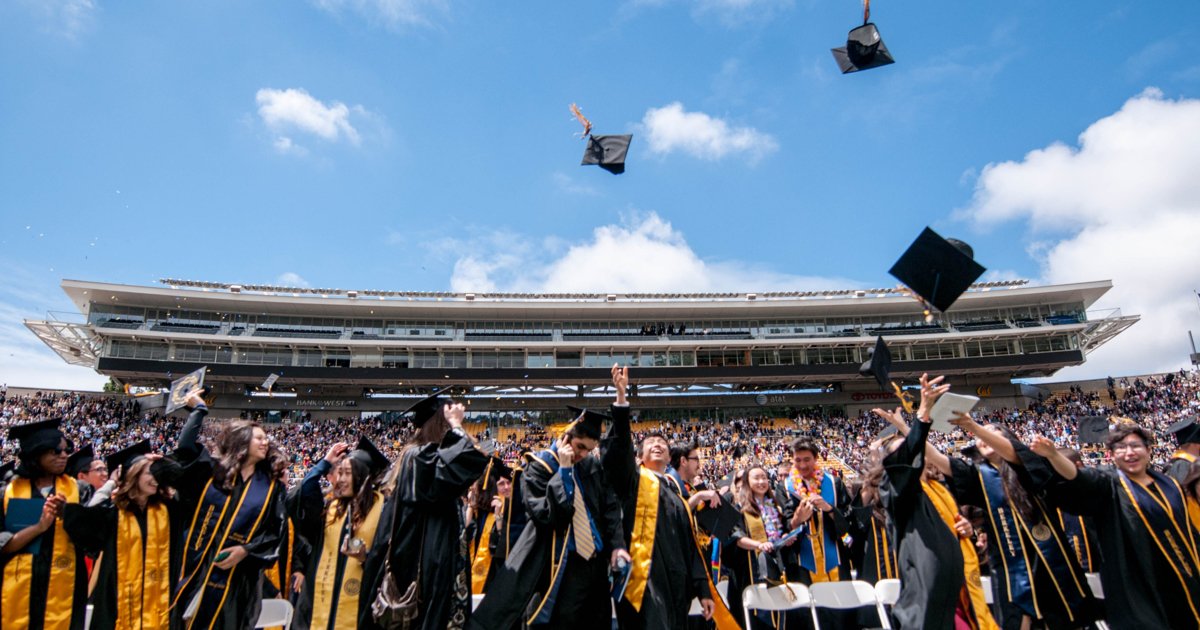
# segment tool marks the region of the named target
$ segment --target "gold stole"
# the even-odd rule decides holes
[[[750,538],[757,542],[768,542],[766,530],[762,518],[749,513],[744,513],[745,520]]]
[[[1191,523],[1192,523],[1193,527],[1200,527],[1200,503],[1196,499],[1189,496],[1190,497],[1186,497],[1187,509]]]
[[[473,555],[471,589],[473,595],[483,594],[492,559],[489,546],[490,537],[495,525],[495,513],[489,511],[483,525],[483,532]]]
[[[632,560],[631,569],[624,596],[632,605],[635,610],[640,611],[649,575],[655,538],[659,496],[659,479],[653,472],[639,467],[639,478],[634,519],[630,543],[630,552]]]
[[[1178,450],[1172,454],[1172,459],[1182,459],[1191,463],[1195,463],[1197,458],[1194,456],[1182,450]]]
[[[116,630],[134,630],[164,628],[168,626],[170,541],[168,508],[162,504],[148,505],[146,512],[146,537],[143,556],[143,534],[136,516],[125,510],[117,510],[117,544],[116,549],[117,607]]]
[[[877,518],[873,514],[870,518],[876,559],[877,569],[876,573],[877,579],[893,579],[898,577],[892,552],[889,546],[888,535],[886,529],[882,530]]]
[[[53,552],[43,625],[46,630],[65,630],[71,627],[74,605],[76,572],[84,567],[78,563],[74,546],[62,525],[61,519],[56,519],[53,529]],[[35,560],[34,555],[29,553],[17,553],[10,558],[3,571],[3,601],[7,604],[3,608],[3,615],[0,619],[0,627],[15,630],[30,627],[29,604],[32,595],[32,567]],[[23,477],[14,477],[6,488],[3,499],[6,512],[10,498],[26,499],[33,498],[33,489],[30,480]],[[55,492],[66,497],[67,503],[78,504],[80,499],[77,481],[66,475],[60,475],[55,480]]]
[[[922,479],[922,485],[925,493],[951,532],[960,543],[964,564],[965,586],[977,627],[981,630],[999,630],[987,606],[980,578],[980,571],[977,553],[969,538],[959,537],[954,525],[958,511],[957,505],[947,489],[939,483]]]
[[[336,611],[332,611],[334,619],[334,628],[351,630],[357,628],[359,608],[359,599],[362,586],[362,563],[347,556],[340,584],[336,583],[336,575],[346,517],[338,518],[331,504],[327,509],[323,546],[314,583],[312,622],[310,628],[329,628],[334,589],[340,589]],[[374,538],[384,501],[381,493],[375,492],[375,501],[367,516],[352,535],[367,543],[366,551]]]

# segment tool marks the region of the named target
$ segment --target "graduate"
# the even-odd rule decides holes
[[[1092,519],[1057,509],[1058,519],[1069,545],[1075,554],[1081,569],[1086,573],[1099,573],[1102,560],[1102,556],[1097,544],[1098,536]],[[1078,468],[1084,467],[1083,459],[1077,450],[1072,448],[1059,448],[1059,452]],[[1103,601],[1097,601],[1097,606],[1102,608]]]
[[[471,613],[469,557],[463,535],[462,499],[474,482],[483,474],[489,459],[462,428],[466,407],[442,397],[440,391],[414,404],[408,411],[410,421],[416,430],[397,463],[394,488],[387,500],[374,547],[390,545],[385,567],[373,576],[374,566],[369,562],[364,572],[364,583],[371,586],[364,591],[374,596],[387,573],[393,579],[399,593],[405,593],[415,581],[419,598],[419,608],[414,627],[426,630],[441,630],[464,627]],[[360,627],[375,627],[369,613],[360,620]]]
[[[114,471],[116,478],[115,488],[110,499],[93,506],[67,505],[64,512],[64,526],[81,548],[100,555],[94,568],[93,613],[90,628],[94,630],[128,629],[147,630],[168,627],[170,599],[178,572],[182,552],[177,541],[190,515],[180,511],[168,488],[181,471],[176,463],[152,452],[150,442],[143,440],[106,457],[106,466]]]
[[[632,563],[624,593],[616,605],[620,628],[634,630],[684,627],[692,598],[699,598],[704,618],[712,618],[715,606],[704,561],[697,546],[689,508],[673,478],[666,474],[670,455],[668,442],[660,435],[652,434],[644,439],[639,450],[642,467],[638,465],[632,438],[629,406],[626,400],[628,369],[614,366],[612,370],[616,399],[612,407],[612,424],[601,444],[601,458],[606,476],[622,506],[624,526]]]
[[[942,376],[929,380],[924,374],[921,378],[921,404],[917,413],[918,421],[909,429],[898,408],[894,413],[875,408],[874,413],[892,423],[905,437],[889,435],[872,455],[863,490],[865,504],[880,502],[894,525],[902,591],[892,613],[900,629],[950,630],[963,624],[974,629],[996,628],[987,610],[980,585],[977,558],[973,566],[968,562],[975,557],[970,541],[966,539],[965,524],[949,492],[926,474],[925,455],[932,405],[950,386],[941,384]]]
[[[389,460],[366,438],[361,436],[354,451],[345,443],[334,444],[323,459],[310,470],[301,483],[299,529],[312,550],[303,584],[304,615],[294,619],[295,627],[317,630],[350,630],[356,628],[359,620],[368,610],[371,598],[363,595],[363,568],[369,554],[382,553],[372,546],[376,540],[384,500],[374,481],[389,467]],[[332,498],[327,502],[321,491],[320,479],[335,470]]]
[[[1182,485],[1200,455],[1200,425],[1194,416],[1179,421],[1168,427],[1167,432],[1173,434],[1177,444],[1177,448],[1172,455],[1165,469],[1164,473]]]
[[[88,444],[72,453],[68,459],[66,474],[89,484],[94,490],[98,490],[108,480],[109,474],[105,460],[96,457],[93,446]]]
[[[599,444],[605,415],[572,407],[578,417],[548,449],[526,456],[525,472],[522,477],[522,495],[530,521],[472,619],[471,626],[480,630],[528,625],[535,628],[593,628],[599,630],[611,629],[611,610],[608,575],[610,567],[630,562],[623,531],[620,505],[599,460],[591,455]]]
[[[1075,628],[1085,626],[1098,617],[1098,610],[1078,561],[1071,549],[1055,509],[1038,499],[1034,480],[1020,463],[1012,433],[1001,427],[986,427],[979,424],[969,415],[963,413],[950,422],[977,438],[976,445],[984,461],[979,464],[960,458],[949,458],[931,447],[926,450],[928,458],[950,481],[950,486],[958,502],[983,507],[987,513],[989,554],[997,580],[995,599],[1003,628],[1015,630],[1034,624],[1054,628]]]
[[[807,531],[793,550],[790,578],[808,585],[819,582],[836,581],[850,578],[850,560],[845,538],[849,532],[850,498],[841,479],[820,468],[818,448],[812,441],[798,437],[790,446],[793,457],[793,465],[783,484],[789,503],[787,511],[790,530],[807,524]]]
[[[729,588],[730,610],[740,620],[745,618],[742,603],[742,590],[754,583],[780,584],[786,577],[779,542],[787,533],[787,524],[782,509],[776,501],[767,470],[762,465],[753,465],[746,472],[746,483],[742,485],[737,501],[742,517],[735,525],[730,539],[726,545],[731,573]],[[752,618],[752,628],[785,628],[784,615],[761,611]],[[795,544],[797,537],[787,541],[786,546]]]
[[[301,595],[308,561],[311,554],[311,549],[304,537],[300,534],[297,522],[300,514],[300,492],[301,488],[299,484],[289,490],[285,498],[285,525],[281,533],[279,550],[276,561],[264,569],[263,597],[286,600],[293,604],[294,618],[309,618],[310,609],[303,607]],[[284,630],[278,627],[271,627],[270,630]]]
[[[171,604],[171,625],[183,628],[238,630],[253,626],[260,613],[263,571],[276,562],[285,520],[284,489],[280,481],[287,464],[284,456],[255,422],[233,421],[223,424],[212,441],[213,451],[197,441],[208,411],[198,389],[187,396],[187,406],[192,409],[171,457],[184,467],[175,487],[188,524],[184,536],[184,554]]]
[[[65,474],[69,447],[58,420],[48,420],[9,427],[9,437],[19,441],[18,466],[4,489],[0,512],[4,525],[0,532],[0,628],[28,630],[83,630],[87,597],[87,573],[82,550],[78,548],[64,527],[61,516],[65,506],[86,503],[91,497],[92,487]]]
[[[472,595],[482,595],[498,573],[524,529],[527,518],[520,489],[523,470],[519,467],[511,468],[493,454],[483,476],[473,487],[468,499],[467,521],[471,534],[471,585]]]
[[[1117,468],[1078,468],[1056,450],[1053,441],[1037,435],[1030,445],[1030,450],[1019,450],[1026,468],[1037,478],[1044,478],[1050,501],[1068,512],[1094,518],[1103,560],[1099,571],[1104,589],[1107,621],[1112,628],[1200,628],[1200,563],[1197,558],[1196,532],[1180,485],[1173,479],[1154,470],[1149,466],[1152,443],[1149,430],[1127,421],[1110,430],[1105,444]]]

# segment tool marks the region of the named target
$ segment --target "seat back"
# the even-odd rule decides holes
[[[287,600],[270,598],[262,600],[261,612],[254,628],[263,628],[276,626],[289,627],[293,616],[293,607]]]
[[[875,586],[876,597],[880,603],[886,606],[894,606],[899,597],[901,584],[899,579],[882,579]]]
[[[989,605],[994,604],[994,594],[991,582],[991,577],[987,576],[980,576],[981,586],[985,599],[985,603]]]
[[[875,587],[867,581],[848,581],[826,582],[814,584],[810,587],[811,598],[813,607],[837,609],[848,609],[866,606],[875,606],[876,602]]]
[[[1103,585],[1099,573],[1087,573],[1085,576],[1088,584],[1093,594],[1096,599],[1104,599],[1104,594]]]

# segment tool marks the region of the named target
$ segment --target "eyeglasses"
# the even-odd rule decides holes
[[[1122,442],[1113,445],[1112,450],[1114,453],[1118,452],[1127,451],[1142,450],[1146,449],[1146,444],[1142,442]]]
[[[691,461],[700,462],[701,460],[702,459],[698,456],[688,456],[684,458]]]

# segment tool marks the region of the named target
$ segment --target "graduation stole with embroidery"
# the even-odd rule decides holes
[[[1190,515],[1185,503],[1182,490],[1175,480],[1152,471],[1148,471],[1162,495],[1158,496],[1139,483],[1130,479],[1123,471],[1118,473],[1120,483],[1159,552],[1168,563],[1186,595],[1186,599],[1199,626],[1200,614],[1194,605],[1197,595],[1189,586],[1200,579],[1200,564],[1198,560],[1194,532],[1195,523],[1191,522]]]
[[[815,509],[808,536],[799,539],[800,551],[800,565],[810,572],[832,573],[840,564],[840,555],[833,532],[824,527],[823,513]],[[817,494],[831,506],[836,506],[835,486],[831,475],[825,473],[818,468],[812,480],[805,480],[794,467],[785,482],[785,487],[788,493],[799,499],[808,499]],[[815,492],[811,486],[819,479],[819,486]],[[823,559],[822,566],[818,571],[818,556]]]
[[[74,606],[76,572],[83,568],[82,561],[78,563],[73,543],[63,527],[61,519],[56,519],[53,529],[53,557],[51,561],[49,583],[46,595],[46,606],[42,627],[48,630],[67,630],[71,625]],[[18,553],[10,557],[3,571],[3,614],[0,618],[0,628],[26,628],[29,624],[29,604],[31,597],[33,564],[37,560],[32,553]],[[6,513],[10,499],[33,499],[33,488],[29,479],[15,476],[4,491],[3,501]],[[79,489],[76,480],[61,474],[55,480],[55,492],[66,497],[67,503],[79,504]],[[43,544],[49,542],[42,535]]]
[[[635,610],[640,611],[650,571],[658,513],[659,489],[659,480],[656,474],[645,468],[638,468],[639,477],[635,511],[629,550],[632,560],[630,573],[625,591],[625,597],[632,605]]]
[[[985,597],[981,582],[978,558],[973,545],[969,538],[959,537],[955,525],[958,507],[948,490],[940,483],[922,479],[921,483],[925,493],[943,521],[959,542],[963,559],[965,582],[963,588],[968,599],[969,609],[973,614],[969,621],[973,627],[979,630],[998,630],[997,624],[991,616]]]
[[[363,549],[369,552],[369,547],[374,539],[384,500],[380,492],[375,492],[375,501],[366,516],[356,529],[351,527],[352,514],[349,510],[340,518],[332,505],[327,508],[324,531],[324,538],[315,576],[311,628],[328,628],[331,616],[334,621],[333,627],[339,630],[357,628],[359,612],[359,601],[362,585],[363,562],[340,553],[346,536],[362,539],[367,546]],[[338,571],[340,563],[344,563],[339,582]],[[336,595],[337,610],[332,611]]]
[[[167,627],[169,610],[170,528],[168,508],[160,502],[147,506],[145,541],[136,515],[126,510],[117,510],[117,543],[116,548],[117,598],[116,630],[147,630]]]

